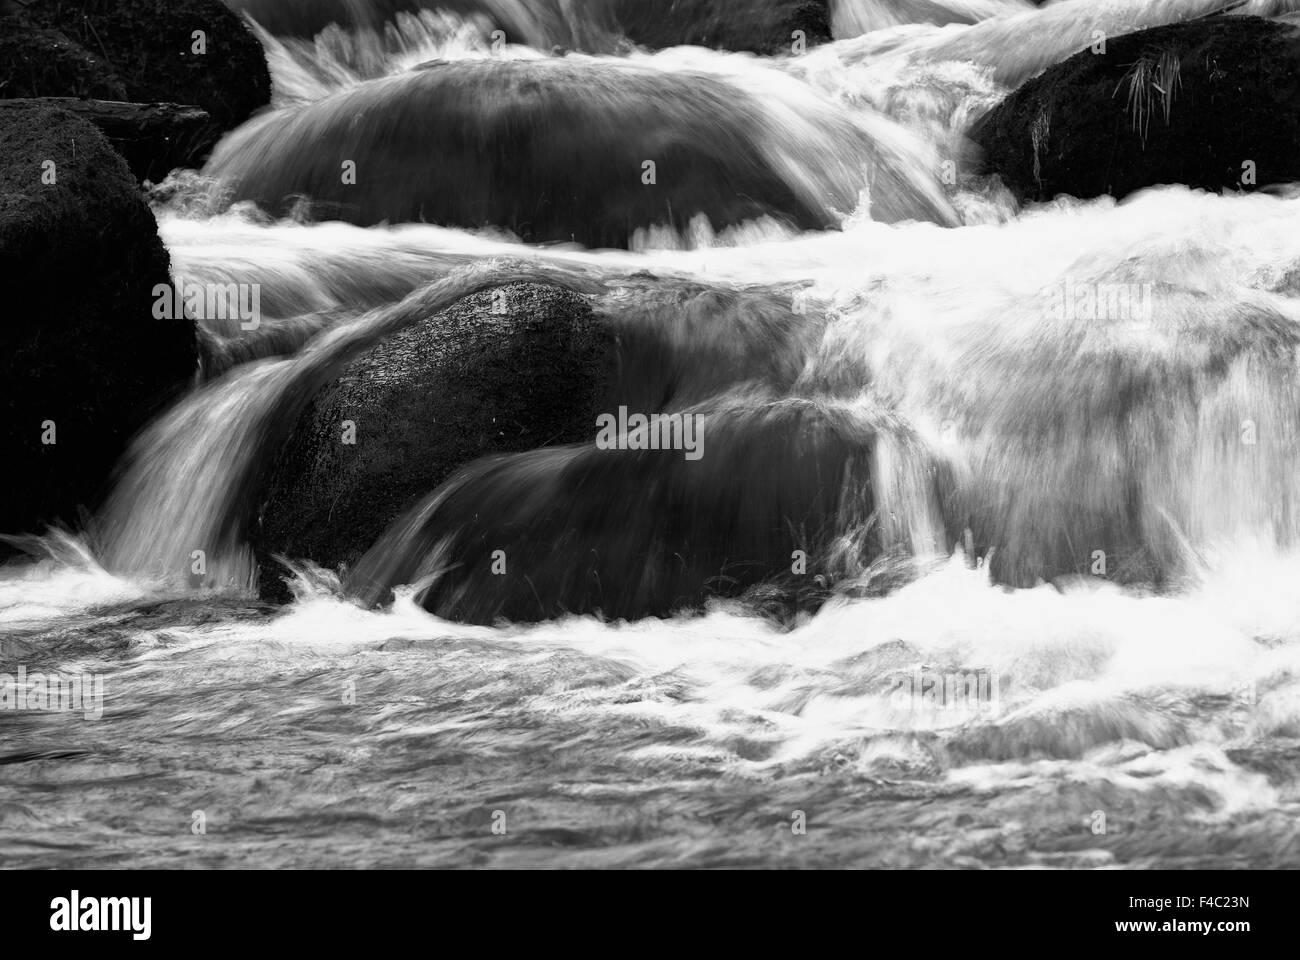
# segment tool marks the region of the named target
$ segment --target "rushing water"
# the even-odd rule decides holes
[[[700,866],[733,865],[982,866],[1296,866],[1300,728],[1300,237],[1294,191],[1227,197],[1165,186],[1128,200],[1058,201],[1021,211],[995,184],[941,182],[936,165],[961,151],[960,132],[1023,76],[1081,45],[1108,16],[1152,24],[1207,12],[1215,3],[1057,4],[1039,12],[1013,0],[917,3],[841,0],[835,42],[801,57],[766,58],[699,50],[571,54],[591,77],[630,71],[719,78],[765,103],[756,141],[792,190],[820,200],[839,230],[801,232],[779,218],[634,230],[621,250],[526,246],[499,232],[268,218],[210,188],[249,137],[355,95],[378,107],[409,95],[408,69],[425,60],[539,59],[539,49],[489,46],[492,12],[403,14],[385,31],[362,26],[309,40],[264,38],[277,83],[277,109],[228,139],[204,177],[189,173],[159,192],[157,213],[177,281],[260,283],[265,323],[255,336],[216,322],[205,327],[205,382],[140,436],[102,513],[83,530],[31,540],[32,560],[0,575],[1,663],[104,677],[103,718],[33,711],[0,713],[0,850],[10,866]],[[508,278],[565,283],[627,325],[661,326],[682,341],[676,372],[736,436],[770,411],[809,408],[861,443],[873,500],[844,489],[835,523],[836,573],[817,612],[773,618],[758,595],[712,601],[704,614],[614,622],[587,615],[476,627],[434,617],[418,603],[439,581],[421,531],[453,535],[465,520],[434,495],[372,545],[369,567],[397,577],[393,603],[369,609],[330,571],[295,563],[294,603],[281,609],[254,600],[249,508],[297,409],[356,350],[464,295]],[[804,289],[811,307],[776,328],[739,315],[692,327],[670,306],[650,305],[646,275],[771,298]],[[716,343],[765,354],[739,385],[691,357]],[[592,492],[631,518],[656,510],[656,500],[632,480]],[[976,678],[979,698],[909,696],[913,682],[937,676]],[[740,504],[760,504],[797,463],[740,478]],[[504,496],[540,481],[527,456],[488,479]],[[196,543],[209,551],[206,578],[176,576]],[[1106,309],[1072,300],[1078,289],[1123,291]],[[922,198],[906,223],[879,214]],[[631,521],[603,534],[614,544],[636,537]],[[834,134],[808,118],[835,112]],[[884,555],[859,549],[869,533]]]

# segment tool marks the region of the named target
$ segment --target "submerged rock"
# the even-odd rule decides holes
[[[487,625],[501,618],[529,623],[578,613],[635,619],[697,609],[710,598],[736,596],[759,584],[785,581],[790,592],[807,591],[834,563],[835,547],[852,554],[879,555],[879,528],[870,525],[873,431],[855,418],[808,401],[745,397],[675,412],[697,420],[679,449],[639,449],[629,433],[615,446],[589,444],[488,459],[464,469],[401,520],[358,565],[346,585],[364,601],[381,602],[395,584],[421,583],[420,601],[430,612],[454,620]]]
[[[128,439],[193,377],[197,363],[193,323],[157,319],[152,314],[154,286],[169,283],[169,260],[152,216],[124,162],[95,128],[65,112],[35,106],[0,112],[0,306],[0,391],[4,413],[0,439],[9,476],[0,510],[0,533],[36,532],[57,519],[75,522],[80,508],[93,506]]]
[[[368,225],[386,221],[503,228],[530,242],[575,241],[589,247],[627,247],[637,231],[661,226],[683,234],[704,220],[715,230],[767,216],[801,230],[832,228],[857,207],[861,188],[871,182],[873,219],[955,221],[950,206],[905,134],[881,117],[878,138],[804,84],[773,74],[764,78],[774,86],[763,98],[717,76],[662,71],[628,61],[552,60],[473,60],[431,63],[397,76],[371,81],[305,106],[294,106],[259,117],[223,141],[205,170],[236,200],[254,200],[277,216],[301,210],[304,196],[311,216]]]
[[[1212,190],[1243,190],[1300,179],[1300,108],[1300,34],[1291,26],[1252,17],[1224,17],[1165,26],[1107,40],[1105,53],[1081,52],[1021,86],[979,123],[971,135],[983,148],[986,171],[997,174],[1021,200],[1049,200],[1061,193],[1083,198],[1108,194],[1118,198],[1155,184],[1179,184]]]
[[[590,437],[596,409],[606,388],[613,356],[607,330],[583,298],[560,287],[524,282],[468,296],[450,308],[390,336],[350,362],[299,416],[267,494],[257,535],[263,596],[284,599],[283,567],[268,558],[273,554],[309,559],[327,568],[353,564],[403,511],[465,463],[486,455],[574,441]]]

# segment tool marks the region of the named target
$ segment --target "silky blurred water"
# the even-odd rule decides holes
[[[1292,588],[1300,558],[1244,555],[1180,597],[1141,597],[1102,583],[1004,592],[957,558],[888,598],[835,602],[789,633],[725,604],[704,617],[612,625],[582,617],[533,627],[470,628],[436,620],[401,598],[390,611],[367,612],[323,592],[308,593],[284,612],[223,597],[169,597],[117,579],[92,566],[54,565],[2,582],[6,661],[105,675],[104,718],[33,712],[6,715],[0,841],[7,866],[912,866],[1294,866],[1300,604]],[[1000,703],[949,707],[898,701],[896,684],[919,666],[935,672],[989,670],[1001,676]],[[806,836],[790,830],[799,810],[808,818]],[[195,812],[203,813],[206,835],[191,833]],[[1094,834],[1095,811],[1105,811],[1105,835]],[[498,810],[505,814],[505,835],[491,832]]]
[[[964,225],[872,222],[863,203],[836,232],[799,235],[771,221],[685,236],[647,230],[627,252],[525,247],[508,237],[423,225],[372,227],[268,220],[243,207],[212,214],[202,183],[181,183],[156,208],[177,281],[262,283],[269,325],[283,324],[290,356],[240,349],[240,331],[212,325],[205,335],[230,349],[229,367],[144,434],[105,511],[86,532],[46,534],[27,561],[0,568],[0,670],[103,676],[104,716],[0,709],[0,863],[10,867],[774,867],[1293,867],[1300,864],[1300,483],[1300,406],[1296,405],[1300,199],[1287,192],[1223,197],[1167,186],[1127,200],[1062,201],[1022,211],[996,185],[966,180],[945,191]],[[241,446],[313,345],[363,325],[428,284],[523,261],[539,272],[611,283],[640,271],[724,285],[802,283],[825,309],[798,357],[797,395],[891,411],[945,464],[985,529],[947,540],[940,506],[904,477],[917,463],[877,464],[898,483],[878,489],[880,521],[918,532],[908,553],[844,579],[817,613],[777,622],[753,598],[713,602],[706,613],[627,623],[584,616],[532,625],[463,626],[424,613],[408,585],[389,608],[362,609],[327,571],[296,564],[294,603],[281,609],[253,599],[246,543],[223,540],[203,584],[166,575],[190,544],[217,539],[248,461]],[[1006,50],[994,45],[985,64],[860,57],[900,24],[905,4],[842,4],[843,39],[804,57],[772,60],[690,49],[630,54],[657,69],[708,69],[759,90],[798,82],[882,135],[947,153],[967,122],[1001,95]],[[266,38],[282,104],[315,99],[428,57],[492,56],[479,26],[427,13],[380,39],[341,35],[293,48]],[[1142,506],[1127,517],[1135,567],[1081,573],[1056,561],[1095,546],[1071,541],[1135,487]],[[1123,282],[1154,290],[1150,315],[1059,315],[1045,294],[1063,285]],[[994,678],[995,696],[937,698],[914,681],[945,676]],[[974,20],[1023,4],[944,4]],[[791,162],[816,166],[815,144]],[[999,550],[968,547],[987,533]]]

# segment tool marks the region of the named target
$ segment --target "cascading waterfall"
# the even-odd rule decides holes
[[[123,731],[156,755],[207,771],[214,796],[243,798],[248,783],[202,757],[207,739],[255,733],[301,768],[273,798],[286,833],[314,817],[334,786],[312,778],[326,751],[363,753],[356,806],[393,819],[468,816],[461,768],[503,792],[556,798],[537,818],[585,824],[592,799],[668,797],[690,816],[797,804],[810,783],[867,838],[819,854],[865,864],[1164,865],[1169,849],[1204,865],[1270,862],[1295,815],[1296,781],[1277,761],[1300,729],[1300,436],[1300,196],[1292,187],[1234,197],[1165,185],[1122,201],[1064,199],[1023,209],[994,181],[945,173],[969,154],[969,125],[1024,79],[1106,35],[1215,14],[1290,15],[1284,1],[838,0],[831,5],[835,40],[800,57],[631,48],[602,4],[500,2],[230,4],[259,20],[277,84],[275,106],[225,138],[205,170],[177,176],[154,196],[177,283],[257,285],[263,292],[260,328],[202,319],[203,382],[134,440],[106,505],[83,532],[46,537],[44,558],[0,576],[0,619],[27,648],[121,672]],[[648,449],[616,457],[589,439],[504,451],[464,464],[411,500],[339,570],[259,552],[255,532],[277,461],[312,399],[370,349],[469,296],[523,282],[565,289],[614,332],[620,367],[609,405],[704,419],[704,458]],[[763,861],[697,843],[671,824],[641,840],[583,825],[562,862],[591,863],[598,848],[644,863]],[[1000,702],[916,705],[911,683],[920,675],[996,676]],[[1116,823],[1158,822],[1139,844],[1123,833],[1083,851],[1078,826],[1102,805]],[[263,864],[332,864],[334,853],[248,842]],[[256,600],[260,566],[291,580],[295,602],[272,610]],[[338,719],[335,676],[357,677],[368,712]],[[91,795],[83,816],[109,820],[113,803]],[[1232,831],[1240,855],[1213,846],[1215,830]],[[649,191],[642,162],[658,158],[659,190]],[[571,764],[559,786],[541,755]],[[356,186],[338,178],[344,161],[356,162]]]

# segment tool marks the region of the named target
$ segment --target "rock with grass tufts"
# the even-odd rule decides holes
[[[1024,84],[977,124],[972,137],[983,147],[985,170],[998,175],[1021,200],[1044,201],[1061,194],[1084,198],[1106,195],[1121,197],[1156,184],[1180,184],[1212,190],[1253,190],[1261,186],[1300,180],[1300,32],[1291,26],[1253,17],[1222,17],[1166,26],[1108,40],[1105,53],[1082,52]]]

